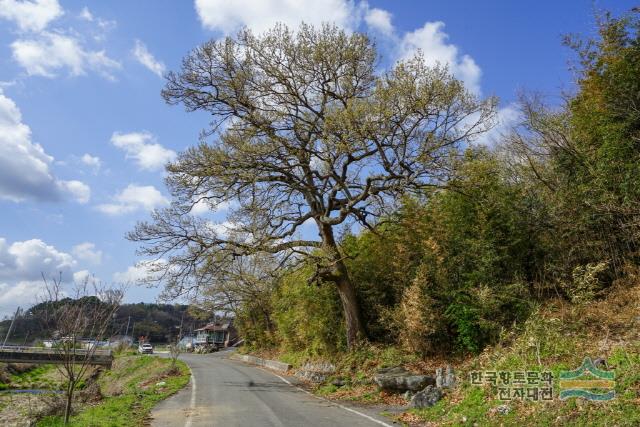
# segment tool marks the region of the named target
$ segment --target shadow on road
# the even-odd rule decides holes
[[[294,392],[291,386],[282,382],[273,382],[269,381],[267,382],[245,381],[226,381],[222,383],[226,387],[231,387],[236,389],[236,391],[247,391],[251,392],[262,391],[268,391],[281,393],[284,392]]]

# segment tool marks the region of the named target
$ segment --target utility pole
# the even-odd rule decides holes
[[[184,316],[184,310],[182,313],[180,327],[179,326],[179,330],[178,343],[181,340],[182,336],[182,332]]]
[[[132,316],[128,316],[128,320],[125,333],[125,336],[128,336],[128,333],[131,317]]]
[[[3,343],[2,348],[4,348],[11,333],[15,323],[17,317],[19,316],[21,308],[19,307],[18,307],[15,313],[13,318],[6,335]]]

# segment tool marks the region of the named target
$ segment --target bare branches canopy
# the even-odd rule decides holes
[[[392,206],[400,195],[445,183],[450,172],[449,165],[459,148],[492,126],[496,99],[479,100],[441,66],[428,67],[420,55],[385,72],[379,72],[375,45],[363,34],[350,34],[329,25],[318,28],[303,25],[296,33],[281,25],[257,37],[246,29],[233,38],[207,42],[187,55],[179,72],[169,72],[163,96],[169,104],[183,104],[188,111],[204,111],[212,115],[211,126],[203,131],[201,143],[183,152],[168,168],[167,183],[175,200],[171,208],[155,213],[151,223],[142,223],[127,237],[143,243],[142,254],[164,259],[160,269],[175,293],[184,292],[207,283],[234,258],[258,253],[311,255],[322,252],[328,260],[323,278],[337,284],[343,304],[354,297],[333,233],[334,227],[352,220],[369,228]],[[186,215],[196,203],[206,203],[213,209],[222,204],[234,206],[229,217],[231,229],[224,233],[207,221]],[[314,224],[318,231],[318,239],[301,238],[300,227],[306,223]],[[351,315],[358,317],[357,306]]]

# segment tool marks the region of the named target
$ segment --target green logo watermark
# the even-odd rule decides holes
[[[574,397],[579,397],[593,401],[608,401],[615,398],[615,372],[599,369],[589,357],[585,357],[581,366],[574,370],[566,371],[561,371],[556,379],[551,371],[471,371],[470,376],[471,385],[490,385],[496,392],[496,397],[501,401],[520,400],[543,401],[554,400],[554,382],[558,387],[560,400],[564,400]]]
[[[612,371],[605,371],[597,368],[589,357],[586,356],[581,366],[575,370],[569,371],[561,371],[559,375],[560,399],[563,400],[574,397],[581,397],[593,401],[607,401],[615,398],[615,373]]]

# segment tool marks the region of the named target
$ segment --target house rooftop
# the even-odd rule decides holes
[[[227,321],[225,322],[220,322],[210,323],[201,328],[195,330],[196,332],[199,331],[224,331],[228,330],[231,325],[232,321]]]

